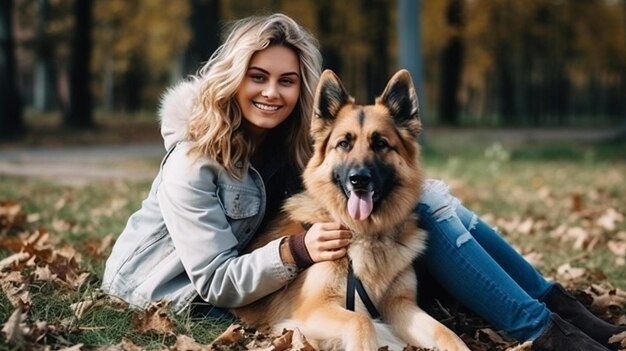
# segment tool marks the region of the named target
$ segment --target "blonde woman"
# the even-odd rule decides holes
[[[278,211],[282,200],[301,189],[299,175],[310,155],[309,124],[315,87],[321,70],[321,56],[314,38],[290,18],[280,13],[268,16],[246,18],[235,23],[225,41],[196,76],[170,89],[164,97],[160,112],[164,142],[167,152],[147,198],[140,209],[130,217],[107,262],[103,279],[103,290],[141,308],[156,300],[168,300],[175,311],[190,308],[194,315],[225,316],[223,309],[243,306],[281,288],[295,277],[298,271],[316,262],[344,257],[352,234],[336,223],[316,223],[306,232],[278,239],[248,254],[239,254],[252,236],[262,230]],[[532,350],[618,350],[618,343],[608,341],[612,335],[625,331],[626,327],[613,326],[595,317],[559,285],[547,281],[495,231],[450,194],[446,185],[439,181],[426,181],[416,211],[422,227],[429,232],[428,247],[421,264],[445,289],[466,306],[519,341],[534,340]]]
[[[237,21],[226,40],[195,77],[176,86],[167,93],[161,106],[162,132],[167,152],[147,198],[140,209],[130,217],[107,262],[103,280],[103,291],[122,298],[134,306],[144,307],[152,301],[163,299],[170,301],[172,309],[179,311],[197,302],[196,312],[204,308],[209,314],[215,312],[211,306],[230,307],[245,305],[282,287],[292,279],[298,270],[318,261],[335,259],[344,256],[351,234],[335,223],[317,223],[304,233],[275,241],[249,254],[239,255],[251,236],[260,231],[277,212],[283,199],[300,189],[299,174],[311,153],[308,131],[313,95],[321,69],[321,59],[316,40],[305,30],[285,15],[276,14],[266,17],[253,17]]]

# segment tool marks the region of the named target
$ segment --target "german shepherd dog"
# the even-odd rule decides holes
[[[418,229],[413,211],[420,196],[422,181],[420,151],[417,139],[421,126],[418,114],[418,100],[410,75],[405,69],[396,73],[373,105],[357,105],[334,73],[327,69],[322,75],[316,91],[311,132],[314,143],[314,153],[303,173],[304,191],[287,199],[280,217],[269,232],[259,234],[249,246],[251,250],[285,234],[301,232],[308,224],[331,221],[343,224],[353,233],[347,256],[341,259],[317,263],[302,272],[286,287],[256,302],[232,311],[245,323],[260,328],[272,328],[276,331],[298,328],[316,348],[326,350],[375,350],[384,345],[401,350],[406,344],[441,350],[469,350],[458,336],[419,308],[416,303],[417,281],[412,262],[425,248],[425,233]],[[359,279],[368,297],[355,298],[355,311],[346,309],[350,271]],[[373,319],[364,300],[370,300],[381,317]]]

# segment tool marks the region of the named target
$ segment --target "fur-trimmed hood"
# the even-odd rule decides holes
[[[168,150],[178,142],[184,139],[186,135],[188,122],[197,103],[200,90],[201,82],[195,78],[190,80],[185,80],[168,89],[163,95],[158,112],[161,124],[161,132],[166,150]]]

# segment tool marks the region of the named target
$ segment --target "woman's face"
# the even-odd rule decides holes
[[[236,100],[241,110],[249,132],[256,135],[262,135],[267,131],[275,127],[288,118],[298,101],[300,90],[299,58],[293,50],[284,46],[273,45],[255,53],[250,60],[246,74],[236,94]]]

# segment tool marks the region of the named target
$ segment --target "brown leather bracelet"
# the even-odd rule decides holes
[[[291,253],[288,237],[284,237],[281,241],[279,248],[281,260],[282,260],[284,264],[294,265],[296,264],[294,259]]]
[[[306,232],[301,233],[289,236],[288,240],[289,242],[289,248],[292,255],[298,268],[303,269],[307,268],[314,263],[306,247],[305,239]]]

